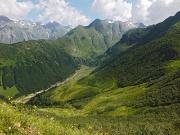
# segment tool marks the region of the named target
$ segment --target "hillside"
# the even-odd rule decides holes
[[[52,116],[47,113],[42,113],[44,112],[39,111],[37,107],[16,105],[9,104],[3,103],[0,100],[0,119],[1,117],[0,126],[0,134],[5,135],[3,134],[24,135],[41,135],[41,134],[45,135],[52,134],[57,135],[80,134],[92,135],[95,134],[91,132],[88,128],[89,124],[88,126],[80,129],[79,127],[74,124],[65,124],[60,122],[56,117]]]
[[[119,42],[112,47],[111,47],[103,54],[97,59],[99,63],[101,63],[100,67],[104,66],[106,63],[107,65],[112,62],[118,58],[123,56],[124,55],[141,46],[145,45],[150,42],[160,38],[174,30],[178,29],[179,27],[179,19],[180,15],[179,11],[175,16],[172,16],[168,18],[162,22],[155,25],[149,26],[145,29],[141,28],[134,29],[129,31],[124,34]]]
[[[142,114],[137,114],[133,116],[120,117],[98,116],[90,116],[85,113],[79,112],[72,109],[50,108],[40,108],[36,106],[31,106],[13,105],[2,103],[0,106],[1,111],[0,112],[0,119],[1,117],[0,126],[0,130],[1,134],[13,134],[17,135],[21,134],[28,135],[50,134],[59,135],[71,135],[75,134],[80,135],[86,134],[84,135],[116,135],[120,134],[124,135],[131,134],[157,134],[161,135],[168,134],[172,134],[176,135],[180,132],[179,127],[179,118],[174,111],[178,109],[179,105],[177,105],[166,107],[156,108],[155,107],[156,111],[152,110],[147,110]]]
[[[119,121],[126,119],[125,122],[134,123],[134,124],[127,124],[126,128],[130,128],[134,125],[132,133],[133,134],[157,134],[176,134],[180,133],[178,123],[180,99],[180,47],[180,11],[176,15],[167,19],[163,22],[145,29],[132,30],[125,34],[130,38],[134,38],[132,42],[126,41],[122,38],[118,44],[110,49],[119,48],[115,54],[105,54],[108,55],[112,56],[111,60],[101,66],[88,76],[83,78],[78,81],[73,81],[55,89],[37,96],[30,100],[27,104],[36,105],[43,107],[58,107],[66,109],[72,109],[77,111],[77,114],[81,113],[87,117],[94,116],[100,117],[104,120],[108,115],[111,121],[113,116],[120,119]],[[122,133],[126,134],[130,134],[130,129],[124,129],[122,132],[121,128],[114,131],[114,134]],[[108,130],[112,130],[115,125],[120,124],[120,122],[114,122],[113,126]],[[140,36],[133,37],[133,34],[138,31]],[[121,46],[128,46],[125,50],[121,50]],[[138,127],[134,126],[139,125]]]
[[[92,23],[85,27],[82,26],[78,26],[66,34],[66,36],[59,38],[57,41],[64,46],[67,52],[75,57],[79,57],[88,60],[86,59],[90,60],[94,59],[105,52],[107,49],[117,43],[121,38],[124,33],[131,29],[142,27],[146,27],[143,25],[137,24],[130,22],[121,22],[119,21],[113,22],[106,20],[101,20],[97,19],[92,22]]]
[[[179,78],[179,47],[179,29],[155,41],[137,49],[128,54],[109,65],[90,75],[74,83],[65,85],[43,95],[43,99],[46,99],[46,104],[50,104],[53,105],[53,102],[58,103],[61,105],[65,104],[69,104],[78,109],[87,109],[93,111],[100,108],[99,107],[103,108],[101,113],[105,112],[108,108],[107,104],[111,104],[109,106],[111,111],[115,111],[117,109],[122,106],[132,107],[157,106],[179,103],[179,91],[180,87]],[[119,96],[117,98],[113,99],[113,97]],[[37,103],[32,99],[33,103]],[[126,100],[126,95],[128,97]],[[117,93],[121,93],[120,95]],[[125,94],[123,97],[123,93]],[[114,104],[112,107],[112,103]]]
[[[64,80],[75,72],[78,68],[78,62],[63,49],[63,48],[55,46],[50,42],[42,40],[37,41],[31,41],[19,43],[11,45],[7,45],[3,44],[0,45],[0,65],[1,81],[0,94],[6,96],[14,96],[19,93],[21,95],[35,92],[49,87],[59,81],[63,81]]]

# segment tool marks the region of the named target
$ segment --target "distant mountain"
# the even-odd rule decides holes
[[[15,21],[11,20],[5,16],[0,16],[0,43],[4,43],[9,44],[15,43],[23,41],[33,40],[44,39],[49,40],[53,40],[63,36],[67,33],[75,27],[69,26],[63,26],[60,24],[56,22],[50,22],[46,24],[44,24],[40,22],[35,22],[24,20]],[[124,33],[130,29],[140,27],[145,27],[144,25],[140,23],[124,22],[108,20],[102,20],[96,19],[96,20],[92,22],[89,26],[82,28],[88,29],[93,27],[100,35],[102,38],[103,36],[103,41],[107,46],[108,47],[113,45],[118,42]]]
[[[93,59],[102,54],[110,47],[117,43],[121,38],[124,33],[131,29],[138,28],[139,28],[140,25],[127,21],[129,22],[125,22],[115,21],[115,22],[108,20],[102,20],[96,19],[89,25],[85,27],[80,25],[68,32],[65,36],[58,39],[58,42],[63,45],[69,54],[73,55],[75,57],[80,57],[86,59]]]
[[[67,28],[56,22],[50,22],[46,24],[44,24],[39,22],[35,23],[36,22],[22,20],[18,21],[13,21],[8,18],[4,16],[0,16],[0,42],[3,43],[10,44],[19,42],[23,41],[34,40],[43,39],[52,40],[65,35],[71,28]]]
[[[104,40],[106,44],[111,46],[113,43],[113,45],[119,41],[123,34],[129,30],[131,29],[138,28],[145,28],[146,26],[141,23],[134,23],[129,21],[123,22],[119,21],[105,20],[96,19],[96,20],[91,23],[88,27],[94,27],[97,32],[101,33],[104,38]]]

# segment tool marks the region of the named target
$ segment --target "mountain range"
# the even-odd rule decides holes
[[[50,22],[46,24],[45,24],[38,22],[37,23],[30,21],[23,20],[15,21],[11,20],[5,16],[0,16],[0,42],[3,43],[10,44],[19,42],[23,41],[34,40],[43,39],[50,40],[57,39],[57,38],[65,35],[68,31],[72,29],[70,26],[63,26],[60,24],[56,22]]]
[[[69,31],[73,29],[73,27],[71,26],[64,26],[60,24],[57,22],[50,22],[46,24],[39,22],[35,22],[24,20],[15,21],[11,20],[5,16],[0,16],[0,42],[3,43],[10,44],[24,41],[33,40],[44,39],[49,40],[53,40],[63,36]],[[103,27],[105,27],[107,29],[103,32],[107,31],[110,34],[116,33],[116,27],[119,33],[120,31],[122,36],[122,32],[124,32],[132,28],[141,27],[145,27],[144,25],[140,23],[140,24],[129,22],[123,22],[125,23],[119,22],[114,22],[109,20],[102,21],[97,19],[94,23],[90,24],[93,26],[97,28],[98,27],[99,23],[103,23],[104,26],[102,26],[102,28],[98,28],[99,29],[103,29]],[[112,37],[109,34],[109,38],[113,38],[115,36],[116,39],[118,35],[119,37],[119,34],[117,34]],[[108,23],[110,24],[112,25],[108,25]],[[119,24],[120,26],[117,25]],[[108,29],[109,31],[106,30]]]

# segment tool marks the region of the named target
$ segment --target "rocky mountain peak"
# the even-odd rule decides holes
[[[60,26],[60,24],[59,23],[54,21],[55,22],[50,22],[45,25],[46,28],[50,28],[53,27],[54,28]]]

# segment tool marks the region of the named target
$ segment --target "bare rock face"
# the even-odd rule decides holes
[[[15,21],[11,20],[5,16],[0,16],[0,43],[4,43],[9,44],[15,43],[23,41],[34,40],[43,39],[50,40],[57,39],[57,38],[65,35],[70,29],[56,22],[50,22],[46,24],[40,23],[41,22],[34,23],[36,22],[22,20],[18,21]]]

